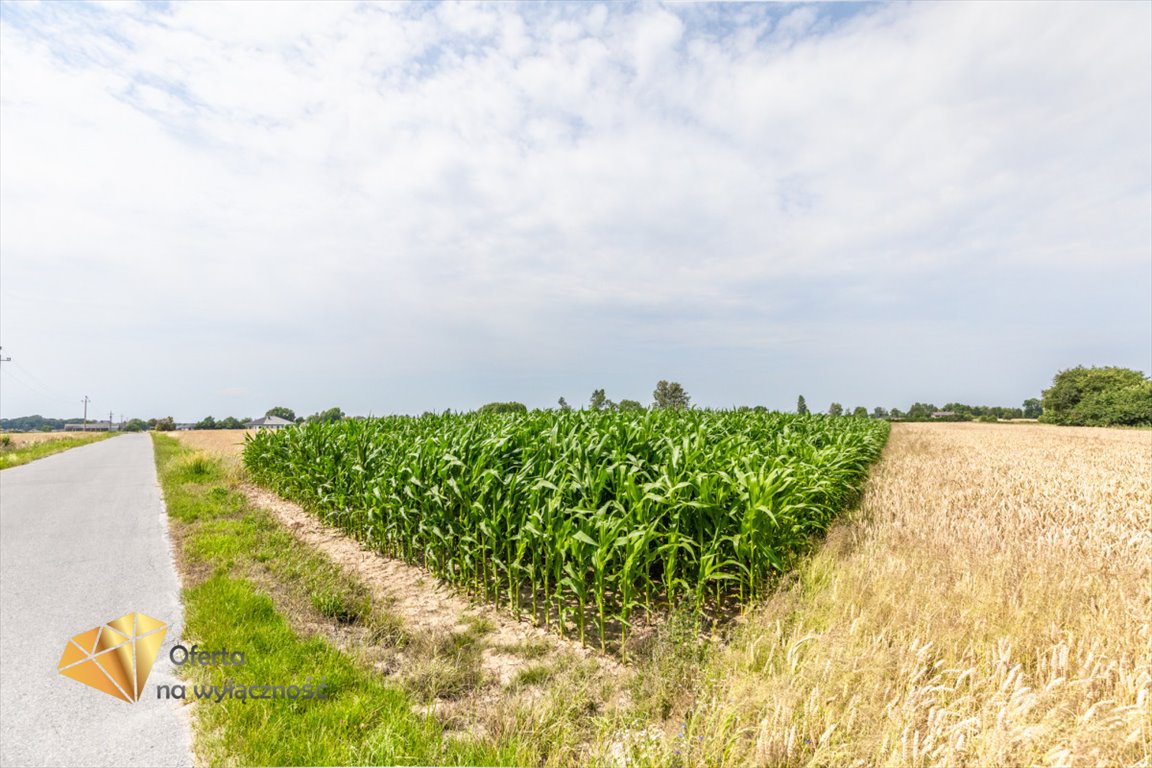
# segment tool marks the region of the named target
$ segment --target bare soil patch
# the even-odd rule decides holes
[[[405,628],[409,633],[466,633],[480,622],[491,629],[485,632],[480,664],[484,673],[502,686],[510,685],[523,671],[540,664],[533,651],[526,655],[506,649],[548,649],[548,655],[562,654],[593,661],[606,672],[617,673],[623,669],[619,662],[577,642],[557,637],[543,629],[524,621],[519,622],[487,605],[479,605],[452,590],[426,571],[386,557],[366,548],[337,529],[326,525],[297,505],[255,485],[245,484],[244,489],[250,501],[274,514],[278,520],[300,540],[324,554],[363,583],[376,600],[387,606],[389,611],[403,620]]]

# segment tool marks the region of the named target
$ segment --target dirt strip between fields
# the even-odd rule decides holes
[[[477,605],[452,590],[424,570],[387,557],[368,549],[336,528],[326,525],[297,505],[255,485],[244,484],[243,489],[251,502],[270,512],[301,541],[324,554],[355,577],[368,588],[373,598],[402,620],[409,631],[454,632],[467,631],[469,619],[483,618],[496,627],[486,636],[487,644],[482,653],[482,669],[502,686],[508,685],[521,670],[531,665],[531,661],[515,654],[501,652],[498,648],[529,642],[548,644],[557,651],[596,661],[605,673],[611,674],[624,669],[618,661],[575,641],[561,638],[526,621],[519,621],[486,605]]]

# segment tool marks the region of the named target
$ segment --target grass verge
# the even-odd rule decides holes
[[[401,686],[393,685],[320,636],[305,636],[292,626],[331,621],[400,643],[403,635],[382,607],[373,605],[362,587],[322,556],[308,549],[262,510],[252,507],[218,459],[184,449],[175,439],[154,434],[157,464],[185,588],[185,646],[195,643],[205,650],[243,651],[246,662],[240,666],[183,667],[190,698],[196,686],[277,686],[324,685],[325,699],[243,700],[231,697],[194,704],[197,761],[207,765],[515,764],[521,762],[513,741],[499,744],[446,733],[435,717],[417,712],[415,699]]]
[[[73,448],[103,440],[120,433],[101,432],[79,437],[71,437],[55,439],[47,439],[22,445],[12,441],[9,435],[0,436],[0,470],[22,465],[41,458]]]

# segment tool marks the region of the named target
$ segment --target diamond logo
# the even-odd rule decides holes
[[[67,643],[58,665],[60,674],[130,703],[138,701],[168,629],[165,623],[140,613],[131,613],[75,636]]]

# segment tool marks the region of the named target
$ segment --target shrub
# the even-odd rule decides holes
[[[1122,425],[1129,426],[1152,425],[1152,382],[1139,371],[1116,367],[1085,368],[1079,367],[1059,372],[1054,378],[1052,387],[1043,392],[1041,422],[1065,425],[1098,426]]]

